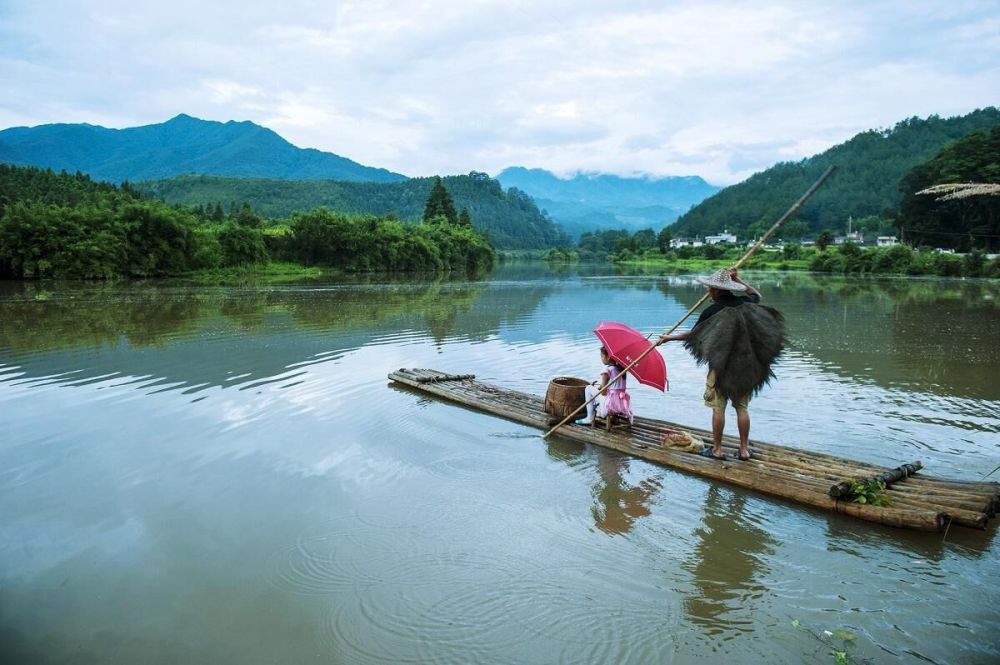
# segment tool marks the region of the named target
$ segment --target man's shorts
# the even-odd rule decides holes
[[[727,397],[718,392],[715,385],[716,378],[714,370],[710,370],[706,378],[706,382],[705,391],[703,396],[705,405],[711,408],[724,410],[726,408],[728,401]],[[739,400],[734,402],[734,408],[737,410],[747,410],[750,399],[749,395],[745,395]]]

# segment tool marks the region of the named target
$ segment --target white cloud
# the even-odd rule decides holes
[[[272,128],[296,145],[332,151],[360,162],[413,175],[497,170],[516,164],[569,173],[577,170],[702,176],[719,184],[734,182],[779,160],[799,160],[869,128],[887,126],[912,115],[956,115],[995,103],[1000,84],[1000,9],[995,2],[876,1],[800,3],[787,1],[715,2],[481,1],[456,4],[444,0],[341,2],[176,2],[8,0],[0,7],[0,125],[89,122],[118,127],[160,122],[181,112],[210,119],[251,120]]]
[[[259,89],[252,86],[243,85],[237,82],[228,80],[209,80],[202,82],[206,92],[210,97],[212,102],[219,104],[229,104],[235,102],[243,104],[252,99],[261,97],[262,93]]]

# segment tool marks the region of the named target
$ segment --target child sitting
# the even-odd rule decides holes
[[[600,384],[597,380],[585,387],[585,395],[587,402],[587,417],[576,421],[577,424],[592,424],[596,413],[597,417],[606,418],[611,414],[620,414],[625,416],[631,425],[633,418],[629,396],[626,390],[626,376],[619,365],[612,360],[604,347],[600,347],[600,354],[603,367],[600,377]],[[600,394],[598,392],[610,383],[609,387]]]

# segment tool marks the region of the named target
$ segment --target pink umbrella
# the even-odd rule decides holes
[[[641,356],[641,360],[628,370],[640,383],[665,391],[667,382],[667,370],[665,361],[649,340],[640,332],[624,324],[616,322],[601,322],[594,331],[611,358],[624,368]]]

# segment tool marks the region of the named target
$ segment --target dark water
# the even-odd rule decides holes
[[[372,280],[283,286],[193,287],[178,285],[0,285],[0,661],[20,663],[469,663],[832,662],[831,648],[870,662],[988,663],[1000,661],[1000,566],[995,531],[914,534],[814,511],[555,437],[389,386],[385,376],[397,367],[431,367],[542,395],[552,375],[595,375],[599,363],[591,330],[601,320],[620,320],[647,332],[666,330],[703,292],[689,277],[507,267],[485,282]],[[929,473],[972,479],[1000,465],[1000,285],[973,281],[835,279],[761,273],[751,278],[788,319],[794,344],[772,384],[752,403],[752,437],[888,464],[921,459]],[[678,346],[667,346],[671,392],[632,387],[638,413],[708,427],[710,412],[701,405],[702,373]]]

